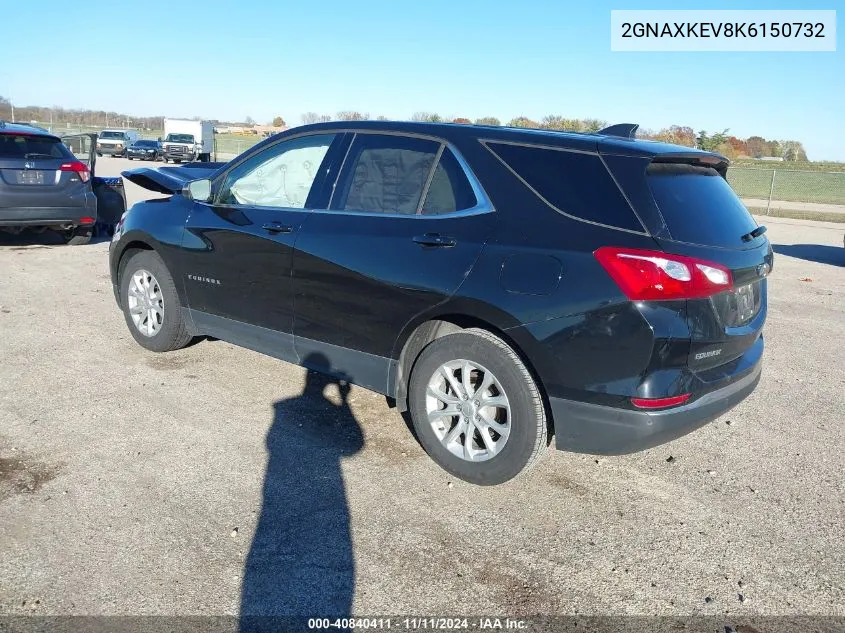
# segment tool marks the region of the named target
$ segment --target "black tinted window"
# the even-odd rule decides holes
[[[31,158],[74,158],[69,151],[59,140],[48,137],[19,134],[0,134],[0,158],[18,158],[22,159]]]
[[[440,144],[430,140],[390,135],[359,134],[353,143],[346,161],[344,181],[340,194],[332,204],[332,209],[340,210],[411,214],[417,213],[424,188],[429,176]]]
[[[453,153],[448,149],[444,149],[433,176],[422,210],[423,214],[444,214],[471,208],[477,204],[477,200],[466,174]]]
[[[530,146],[490,143],[489,147],[535,191],[558,210],[581,219],[626,229],[640,231],[644,229],[602,162],[597,155]]]
[[[757,226],[745,207],[725,180],[712,168],[666,163],[652,163],[647,170],[647,177],[653,196],[673,239],[680,241],[705,245],[728,247],[743,247],[741,236],[753,230]]]

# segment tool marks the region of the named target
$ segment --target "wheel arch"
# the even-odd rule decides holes
[[[546,413],[550,442],[553,432],[552,410],[549,404],[547,391],[540,376],[523,347],[509,334],[507,329],[499,327],[486,318],[460,313],[446,313],[432,317],[416,325],[403,340],[396,364],[395,376],[391,381],[396,407],[402,412],[408,411],[408,383],[415,364],[421,352],[432,342],[447,335],[473,328],[483,329],[498,337],[514,350],[533,378],[539,390]]]

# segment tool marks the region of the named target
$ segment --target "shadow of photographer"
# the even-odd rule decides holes
[[[308,371],[302,395],[274,403],[273,421],[266,437],[268,460],[263,489],[263,502],[256,530],[245,565],[241,596],[240,631],[280,630],[279,616],[322,617],[349,617],[353,598],[355,570],[348,504],[341,469],[341,458],[357,453],[363,446],[362,432],[347,403],[350,386],[343,378]],[[320,354],[312,354],[303,363],[309,367],[329,369],[329,360]],[[337,385],[340,405],[326,397],[330,385]]]

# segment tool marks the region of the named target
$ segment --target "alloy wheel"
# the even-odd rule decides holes
[[[143,336],[154,337],[162,327],[164,311],[163,293],[157,280],[150,272],[144,269],[139,269],[133,274],[128,287],[128,305],[129,313],[136,328]]]
[[[511,408],[506,394],[500,382],[488,369],[477,363],[462,358],[442,364],[429,380],[426,392],[426,408],[429,423],[436,436],[448,451],[466,461],[477,462],[491,459],[501,452],[507,442],[511,428]]]

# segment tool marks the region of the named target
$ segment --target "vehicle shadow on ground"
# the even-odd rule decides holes
[[[347,403],[350,385],[345,381],[309,370],[302,395],[275,403],[273,421],[266,438],[268,461],[263,490],[263,502],[254,538],[245,565],[241,596],[240,633],[285,630],[285,622],[279,617],[349,617],[353,600],[355,571],[349,512],[340,460],[361,450],[364,443],[361,429]],[[328,358],[314,353],[304,363],[311,367],[329,367]],[[327,398],[332,384],[339,393],[340,405]]]
[[[820,263],[828,264],[836,266],[845,267],[845,247],[813,244],[801,244],[787,245],[773,244],[772,246],[775,253]]]
[[[8,232],[0,231],[0,247],[19,247],[34,246],[39,247],[66,246],[65,240],[57,232],[50,230],[46,230],[42,232],[37,232],[30,230],[26,230],[19,233],[13,234]],[[109,242],[111,239],[110,229],[98,225],[89,243],[89,245],[105,242]]]

